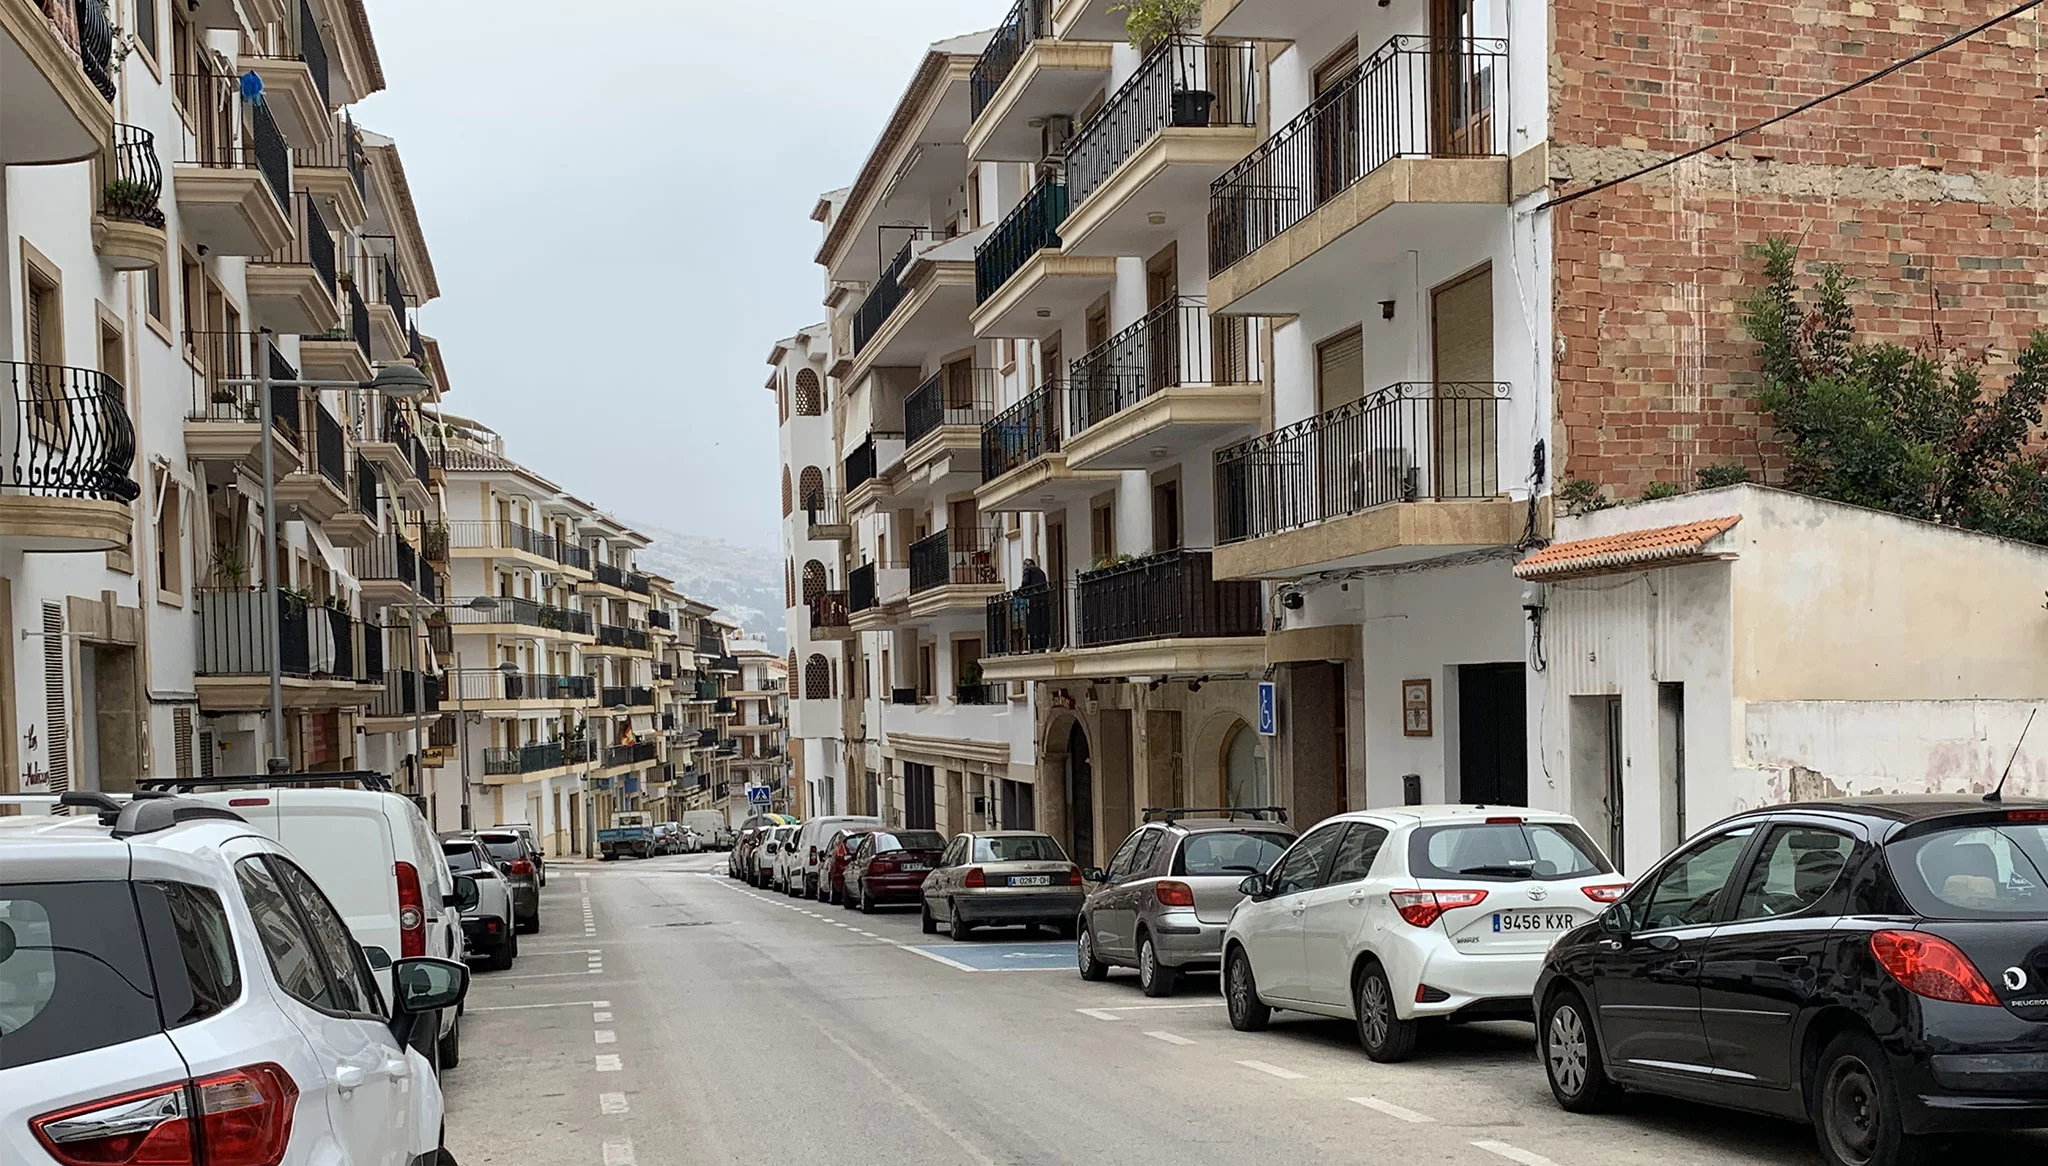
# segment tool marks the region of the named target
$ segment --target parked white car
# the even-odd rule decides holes
[[[328,1162],[405,1163],[439,1161],[443,1095],[429,1061],[408,1045],[413,1028],[458,1007],[469,983],[465,966],[441,959],[401,959],[388,969],[400,991],[387,998],[370,960],[313,876],[279,845],[220,807],[185,798],[143,798],[120,804],[102,795],[72,794],[66,800],[89,811],[69,817],[30,814],[0,819],[0,1163],[50,1166],[127,1161],[186,1162],[234,1161],[299,1166]],[[474,888],[464,879],[456,885],[465,900]]]
[[[391,958],[431,957],[461,962],[465,953],[460,911],[453,899],[453,881],[440,844],[415,804],[393,791],[380,774],[318,773],[257,777],[144,782],[145,786],[195,789],[189,796],[231,809],[257,831],[285,846],[310,873],[342,912],[357,943],[389,953]],[[454,1067],[460,1060],[460,1016],[450,1011],[419,1033],[420,1048],[439,1069]],[[379,972],[387,999],[395,991],[390,970]],[[331,788],[345,782],[362,788]]]
[[[1364,1051],[1376,1062],[1402,1061],[1414,1053],[1421,1019],[1432,1017],[1530,1017],[1532,991],[1551,941],[1594,918],[1628,888],[1576,821],[1566,814],[1491,807],[1433,806],[1346,813],[1324,821],[1303,835],[1264,876],[1250,876],[1225,933],[1223,987],[1232,1025],[1243,1032],[1264,1029],[1273,1007],[1356,1020]]]
[[[761,889],[769,889],[776,884],[779,865],[799,827],[786,825],[771,827],[755,848],[752,859],[755,869],[751,882]]]
[[[798,829],[795,848],[789,859],[787,872],[783,877],[784,888],[790,895],[818,899],[819,879],[828,844],[835,833],[846,829],[879,828],[882,824],[880,819],[872,816],[825,816],[806,820]]]

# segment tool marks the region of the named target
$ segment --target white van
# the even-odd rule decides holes
[[[723,812],[716,810],[688,810],[683,813],[682,825],[695,831],[702,840],[705,849],[727,849],[731,846],[733,833]]]
[[[878,828],[882,825],[880,818],[869,816],[827,816],[808,819],[803,823],[795,839],[794,852],[788,863],[788,893],[794,897],[817,898],[822,859],[826,857],[824,851],[834,834],[843,829]]]
[[[142,789],[175,789],[233,810],[258,832],[282,844],[314,879],[344,917],[356,941],[366,949],[380,949],[389,959],[372,958],[388,1000],[395,998],[390,961],[423,956],[460,961],[465,953],[460,912],[443,849],[417,807],[375,772],[289,774],[207,779],[145,779]],[[448,1009],[416,1038],[418,1050],[439,1068],[453,1068],[460,1060],[459,1015]]]

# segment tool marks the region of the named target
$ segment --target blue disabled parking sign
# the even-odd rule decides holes
[[[1275,682],[1267,681],[1260,683],[1258,689],[1258,734],[1265,736],[1275,736],[1277,732],[1277,687]]]

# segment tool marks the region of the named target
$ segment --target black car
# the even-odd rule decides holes
[[[1925,1155],[1930,1134],[2048,1126],[2048,802],[1920,795],[1791,805],[1738,814],[1706,830],[1660,862],[1600,918],[1561,937],[1549,954],[1536,988],[1542,1058],[1559,1104],[1579,1113],[1610,1107],[1625,1087],[1813,1122],[1824,1157],[1837,1166],[1899,1166]]]

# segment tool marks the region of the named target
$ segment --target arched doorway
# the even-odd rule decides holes
[[[1274,804],[1270,770],[1261,752],[1259,736],[1245,721],[1239,720],[1226,731],[1223,739],[1220,763],[1226,805],[1246,807],[1266,807]]]
[[[1096,865],[1094,835],[1093,770],[1089,741],[1080,723],[1077,719],[1072,723],[1067,736],[1065,768],[1071,848],[1070,852],[1076,862],[1084,866]]]

